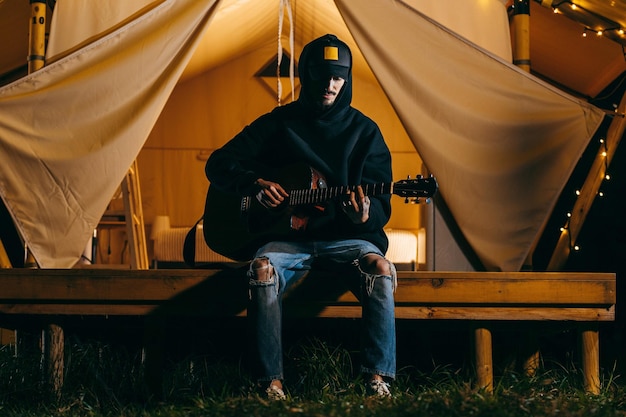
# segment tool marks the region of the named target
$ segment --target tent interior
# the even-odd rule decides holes
[[[296,59],[303,46],[311,40],[326,33],[333,33],[351,45],[355,56],[353,105],[378,123],[391,151],[395,180],[431,172],[396,113],[395,107],[381,89],[380,76],[374,74],[333,0],[294,0],[284,3],[279,0],[223,0],[199,42],[137,157],[141,191],[141,203],[148,237],[157,219],[167,216],[170,227],[190,228],[202,213],[208,183],[204,175],[204,165],[209,155],[257,117],[279,104],[291,101],[298,93],[297,76],[289,78],[289,58]],[[610,113],[617,110],[626,88],[626,37],[621,29],[626,27],[626,2],[597,0],[537,1],[530,2],[529,34],[531,75],[565,93]],[[618,149],[612,163],[612,180],[605,190],[606,198],[591,211],[580,239],[583,249],[579,256],[570,256],[568,268],[619,271],[624,267],[625,234],[623,179],[624,158]],[[508,24],[515,19],[513,2],[504,0],[447,0],[438,7],[419,1],[406,1],[459,34],[509,60],[514,36]],[[0,58],[0,88],[28,75],[29,27],[32,7],[24,0],[0,0],[0,39],[4,52]],[[562,222],[558,212],[571,205],[571,199],[564,197],[586,174],[584,168],[590,166],[585,154],[546,222],[541,241],[536,242],[536,267],[545,267],[555,244]],[[403,199],[394,197],[390,228],[412,231],[417,237],[437,216],[428,204],[405,204]],[[124,264],[129,260],[126,229],[98,227],[95,263]],[[11,224],[11,217],[3,207],[1,238],[15,266],[24,262],[23,242]],[[494,24],[485,18],[490,7],[501,9],[507,18],[507,37],[482,39],[476,34],[487,33],[476,29]],[[47,1],[47,23],[64,5],[64,0]],[[472,260],[463,259],[449,269],[480,268]],[[123,204],[120,194],[116,192],[108,209],[118,212]],[[279,79],[276,75],[278,50],[283,50]],[[50,31],[50,41],[61,42],[62,35]],[[149,258],[153,257],[152,241],[148,239]],[[279,13],[282,4],[288,4],[289,12]],[[468,16],[479,16],[482,10],[483,19],[472,20]],[[59,24],[60,30],[75,30]],[[134,7],[135,2],[126,2],[127,7]],[[465,12],[473,7],[475,14]]]

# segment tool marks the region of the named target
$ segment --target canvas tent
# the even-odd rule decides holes
[[[254,117],[243,110],[268,111],[276,98],[252,105],[237,77],[251,72],[244,64],[269,51],[276,51],[276,38],[258,41],[253,34],[265,27],[263,16],[244,13],[262,1],[165,0],[149,2],[128,2],[127,18],[110,30],[99,28],[102,38],[74,34],[69,42],[78,46],[65,55],[59,51],[56,59],[42,70],[0,89],[0,193],[20,232],[41,267],[71,267],[79,257],[130,163],[139,155],[140,161],[169,156],[160,166],[167,166],[178,153],[167,151],[166,141],[188,141],[179,131],[195,132],[211,151]],[[323,14],[311,22],[299,22],[297,12],[294,19],[295,45],[290,54],[296,57],[304,44],[315,37],[331,31],[346,39],[357,53],[355,72],[363,73],[361,85],[355,87],[355,106],[376,112],[375,107],[386,108],[379,122],[385,126],[401,126],[397,137],[384,133],[392,149],[397,177],[415,172],[397,172],[398,162],[403,169],[422,160],[438,180],[441,194],[463,235],[487,270],[519,270],[538,236],[572,170],[605,114],[601,110],[561,92],[510,64],[507,18],[503,3],[497,0],[475,2],[479,6],[461,19],[441,2],[386,0],[319,0],[295,4]],[[222,63],[207,76],[183,75],[185,68],[193,73],[192,54],[207,54],[241,36],[248,47],[238,56],[239,70]],[[184,202],[174,198],[170,204],[183,204],[198,212],[206,183]],[[67,1],[66,15],[86,12],[80,1]],[[217,83],[230,87],[215,104]],[[289,45],[289,24],[285,24],[282,45]],[[160,178],[180,176],[180,172],[159,172]],[[455,28],[455,32],[428,17],[426,13]],[[473,24],[482,17],[489,16],[489,25]],[[163,182],[141,184],[159,190]],[[154,152],[139,153],[146,143]],[[280,1],[268,0],[275,8],[276,17]],[[232,24],[238,19],[249,23],[242,27]],[[54,27],[51,33],[51,47],[56,43]],[[65,2],[57,1],[59,16]],[[178,124],[168,124],[176,114]],[[117,24],[118,14],[108,22]]]

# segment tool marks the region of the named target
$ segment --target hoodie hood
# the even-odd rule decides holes
[[[348,45],[330,33],[312,41],[303,48],[298,65],[301,87],[298,102],[317,119],[330,121],[341,117],[350,107],[352,96],[352,55]],[[323,84],[332,76],[340,76],[345,82],[333,104],[327,108],[321,108],[315,97],[319,96],[319,90],[325,88]]]

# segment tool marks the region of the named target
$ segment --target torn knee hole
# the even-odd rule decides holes
[[[392,275],[392,269],[391,271],[390,261],[383,257],[379,255],[375,254],[369,254],[362,259],[362,263],[364,271],[371,274],[378,275],[383,275],[388,276]]]
[[[274,270],[272,266],[267,258],[260,258],[254,260],[251,265],[252,278],[258,281],[265,282],[271,281],[273,274]]]

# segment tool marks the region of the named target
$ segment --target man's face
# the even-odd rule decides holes
[[[315,81],[315,87],[312,92],[314,100],[322,107],[326,108],[332,105],[345,83],[345,79],[337,76],[331,76],[329,77],[325,77]]]

